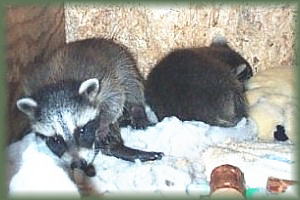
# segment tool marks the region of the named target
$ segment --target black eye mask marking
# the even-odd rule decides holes
[[[75,140],[78,146],[86,148],[92,148],[92,146],[95,140],[95,132],[97,128],[98,122],[98,120],[93,120],[89,122],[85,125],[85,126],[77,128],[74,133]]]
[[[59,157],[60,157],[65,153],[67,149],[67,145],[64,140],[62,136],[58,135],[54,135],[56,136],[46,137],[46,143],[50,150]]]

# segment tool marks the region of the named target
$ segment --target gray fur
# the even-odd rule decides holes
[[[23,82],[25,98],[19,99],[17,103],[19,110],[25,113],[28,117],[30,121],[31,129],[40,136],[44,138],[50,149],[60,157],[70,162],[77,163],[85,163],[78,160],[84,159],[87,162],[92,162],[94,154],[92,153],[90,158],[80,158],[80,149],[84,150],[97,147],[96,152],[101,148],[107,150],[110,154],[124,159],[133,161],[136,157],[131,159],[122,157],[127,148],[123,144],[119,129],[110,130],[111,125],[118,127],[118,121],[125,112],[129,112],[126,116],[130,117],[130,124],[136,128],[145,128],[149,123],[144,110],[144,99],[142,78],[137,69],[135,61],[128,50],[124,46],[117,44],[111,40],[99,39],[88,39],[80,41],[73,42],[66,45],[60,49],[47,61],[43,63],[36,63],[33,72],[29,72]],[[153,152],[151,155],[141,151],[136,150],[138,154],[142,152],[144,161],[158,159],[157,154]],[[112,137],[114,141],[110,141]],[[120,153],[119,149],[123,149]]]
[[[122,114],[124,104],[133,104],[144,105],[144,100],[142,79],[136,68],[136,64],[132,56],[124,46],[116,45],[112,40],[95,39],[70,43],[60,50],[47,62],[37,66],[35,71],[31,73],[29,79],[26,79],[24,85],[25,95],[30,95],[47,85],[54,84],[61,81],[72,80],[82,82],[92,78],[97,78],[101,83],[101,90],[97,97],[97,105],[101,109],[105,110],[105,114],[108,121],[115,122]]]

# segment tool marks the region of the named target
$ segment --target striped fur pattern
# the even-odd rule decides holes
[[[94,176],[91,164],[95,156],[100,150],[107,154],[132,161],[139,158],[143,161],[159,159],[162,154],[154,152],[132,151],[125,147],[118,128],[112,130],[110,126],[118,127],[118,120],[126,113],[130,125],[136,128],[144,128],[150,124],[145,113],[143,87],[142,79],[136,67],[135,61],[125,46],[118,44],[111,40],[103,39],[88,39],[69,43],[60,49],[48,60],[43,63],[36,63],[33,72],[29,72],[23,82],[25,96],[17,101],[17,108],[27,115],[31,129],[44,139],[49,148],[58,156],[62,158],[72,168],[88,169],[91,173],[86,175]]]

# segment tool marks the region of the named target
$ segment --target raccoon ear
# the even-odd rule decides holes
[[[80,95],[84,94],[85,95],[91,100],[94,100],[99,91],[99,80],[96,78],[91,78],[93,79],[89,79],[81,83],[81,84],[78,91]]]
[[[23,99],[19,99],[16,104],[19,110],[26,114],[29,118],[34,118],[34,114],[38,106],[37,102],[31,98],[21,98]]]
[[[227,39],[223,36],[219,34],[218,34],[213,37],[213,38],[210,46],[221,47],[229,47],[228,44],[228,43]]]
[[[232,68],[232,72],[236,77],[240,77],[241,73],[247,68],[247,65],[246,64],[242,64],[237,67],[233,69]]]

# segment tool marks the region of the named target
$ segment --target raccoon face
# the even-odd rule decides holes
[[[247,103],[242,93],[242,91],[235,90],[231,90],[223,95],[219,96],[221,97],[217,100],[217,105],[213,107],[218,111],[216,114],[216,124],[220,126],[227,127],[231,127],[236,125],[243,117],[247,117],[247,109],[246,111],[247,106],[246,105]]]
[[[80,83],[70,82],[66,82],[54,85],[47,86],[31,96],[17,100],[17,106],[19,110],[26,114],[29,119],[30,119],[32,131],[43,137],[50,150],[56,155],[67,162],[69,165],[80,160],[84,160],[84,162],[92,162],[95,156],[94,148],[95,134],[98,124],[99,110],[96,101],[97,94],[99,93],[99,83],[98,79],[90,79]]]
[[[251,67],[244,63],[245,64],[242,64],[236,67],[231,69],[231,71],[236,77],[240,82],[244,82],[252,77],[253,75]]]

